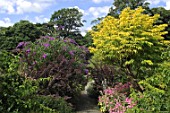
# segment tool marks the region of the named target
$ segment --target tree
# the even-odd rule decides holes
[[[118,19],[110,16],[107,16],[101,23],[97,25],[97,31],[91,31],[91,34],[93,38],[93,41],[94,47],[90,47],[90,52],[94,54],[93,58],[91,59],[97,59],[101,62],[103,62],[110,65],[115,65],[117,70],[124,73],[124,77],[125,77],[130,81],[133,83],[134,88],[135,88],[142,92],[143,91],[141,87],[139,86],[138,81],[142,80],[152,75],[154,71],[153,70],[157,65],[164,60],[161,58],[161,54],[165,49],[168,45],[164,43],[164,39],[162,35],[164,35],[168,32],[164,31],[164,30],[167,25],[168,24],[154,25],[154,23],[158,20],[159,16],[159,15],[150,16],[146,14],[143,14],[144,9],[141,7],[131,11],[129,7],[123,10],[120,15]]]
[[[9,50],[14,49],[19,42],[21,40],[23,40],[17,36],[13,37],[15,36],[11,36],[15,33],[10,31],[12,28],[13,27],[8,27],[6,28],[1,29],[0,34],[0,50],[4,50],[2,49],[7,50]]]
[[[21,38],[24,38],[29,41],[35,41],[35,39],[40,38],[41,34],[42,35],[41,31],[38,30],[34,24],[26,20],[21,20],[21,21],[14,24],[12,28],[11,26],[11,30],[10,28],[8,32],[7,30],[7,33],[8,35],[13,37],[14,35],[14,37],[17,36]]]
[[[148,13],[152,16],[155,14],[159,14],[160,16],[156,23],[156,25],[164,24],[168,24],[168,25],[165,30],[168,31],[168,34],[164,35],[165,39],[166,39],[170,40],[170,10],[166,10],[166,9],[162,7],[157,7],[159,8],[152,8]]]
[[[170,20],[169,22],[170,18],[170,10],[166,10],[166,9],[162,7],[154,8],[150,9],[149,7],[149,3],[145,1],[147,0],[114,0],[113,7],[110,8],[110,11],[108,15],[118,18],[118,17],[120,13],[124,8],[129,7],[132,9],[136,9],[137,7],[141,6],[145,9],[144,13],[147,14],[151,15],[152,17],[155,14],[159,14],[160,16],[156,23],[154,23],[158,25],[163,24],[168,24],[168,28],[167,26],[165,30],[169,31],[168,32],[168,34],[164,35],[165,39],[170,39]],[[116,8],[113,8],[114,7]]]
[[[35,41],[35,39],[39,38],[41,38],[39,37],[43,35],[43,33],[41,29],[37,29],[39,28],[34,24],[26,20],[21,20],[21,21],[14,24],[13,26],[5,28],[1,28],[0,35],[0,49],[4,49],[9,50],[16,48],[16,47],[19,42],[26,41]]]
[[[35,25],[38,30],[41,31],[43,36],[48,36],[46,35],[50,36],[49,35],[51,36],[56,35],[56,32],[53,24],[51,23],[41,23],[43,24],[39,23],[36,23]]]
[[[141,6],[145,9],[150,9],[149,8],[148,4],[149,5],[148,1],[147,3],[146,0],[114,0],[113,6],[114,4],[114,6],[110,8],[110,11],[108,15],[116,17],[118,17],[121,12],[124,8],[129,7],[132,9],[135,9],[139,7],[140,6]],[[144,10],[146,11],[148,10]],[[113,8],[114,7],[116,8]]]
[[[79,34],[79,28],[83,26],[82,19],[83,14],[81,12],[80,13],[78,9],[74,8],[64,8],[62,9],[57,11],[52,14],[50,21],[52,23],[56,26],[57,29],[60,34],[60,36],[68,37],[69,35],[73,33],[75,34]]]

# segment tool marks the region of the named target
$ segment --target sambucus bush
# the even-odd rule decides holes
[[[89,67],[88,66],[89,72],[90,72],[88,77],[94,80],[93,86],[91,90],[92,90],[94,95],[92,96],[96,96],[96,97],[100,95],[100,93],[99,92],[104,90],[105,88],[109,87],[113,87],[119,82],[123,82],[127,81],[126,78],[126,76],[122,76],[125,74],[123,73],[122,72],[118,67],[111,65],[109,65],[99,61],[100,60],[89,60],[90,64],[88,65]]]

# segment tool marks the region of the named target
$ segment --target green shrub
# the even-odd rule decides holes
[[[71,113],[72,109],[71,108],[66,101],[62,98],[58,98],[50,96],[37,95],[37,92],[39,88],[39,82],[29,78],[27,78],[24,76],[22,76],[18,73],[19,57],[14,55],[10,53],[5,51],[1,51],[0,54],[0,62],[1,60],[0,69],[0,109],[1,113],[36,113]]]
[[[50,113],[48,112],[55,113],[72,113],[73,111],[72,107],[66,102],[64,98],[58,97],[48,96],[38,95],[34,97],[33,100],[34,102],[38,102],[39,103],[38,105],[40,106],[34,106],[33,110],[34,108],[34,110],[31,111],[34,113],[34,112],[39,113]],[[40,109],[37,109],[38,108]]]
[[[154,72],[153,76],[146,78],[145,80],[139,81],[139,84],[143,87],[144,91],[145,92],[136,92],[136,90],[132,90],[131,97],[135,98],[138,103],[136,107],[132,110],[137,112],[135,113],[139,113],[143,112],[146,113],[150,112],[153,113],[157,112],[168,113],[170,110],[170,74],[170,55],[170,48],[168,48],[166,53],[165,51],[162,55],[163,58],[168,59],[159,65],[159,66],[160,67],[155,69],[155,74]],[[132,111],[129,111],[129,113],[131,113]]]
[[[5,113],[12,112],[16,113],[20,111],[26,112],[27,111],[34,105],[30,104],[31,98],[33,96],[37,89],[38,88],[35,83],[28,79],[19,75],[17,71],[18,67],[18,65],[19,57],[13,55],[5,51],[1,51],[0,54],[0,60],[2,61],[0,67],[0,83],[1,81],[0,88],[0,111]]]

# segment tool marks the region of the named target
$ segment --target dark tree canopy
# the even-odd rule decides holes
[[[59,35],[62,36],[66,37],[73,33],[79,33],[79,28],[83,26],[82,17],[83,15],[78,9],[74,8],[64,8],[62,9],[57,11],[52,14],[50,21],[52,23],[56,26],[58,31],[59,31]]]
[[[168,31],[168,34],[164,35],[164,38],[170,40],[170,10],[166,10],[165,8],[161,7],[156,7],[158,8],[153,8],[151,9],[149,14],[152,16],[155,14],[159,14],[160,16],[157,22],[156,23],[157,25],[164,24],[168,24],[168,25],[165,30]]]
[[[41,32],[43,36],[50,35],[51,36],[55,34],[54,24],[53,26],[53,24],[49,22],[50,23],[36,23],[35,25],[38,30],[41,31]]]
[[[30,41],[36,41],[34,40],[38,38],[42,35],[41,31],[38,30],[36,26],[32,23],[26,20],[22,20],[19,22],[15,23],[13,27],[11,28],[10,32],[11,32],[13,33],[9,33],[13,36],[17,36],[23,38],[25,38],[27,40],[28,39]]]
[[[118,16],[123,9],[127,7],[130,7],[131,9],[135,9],[140,6],[141,6],[145,9],[149,9],[149,3],[145,1],[147,0],[114,0],[113,7],[111,7],[108,15],[116,17],[118,17]]]
[[[38,38],[44,34],[42,33],[41,29],[37,29],[39,28],[34,24],[26,20],[22,20],[16,23],[12,26],[5,28],[1,28],[0,33],[0,49],[5,49],[9,50],[14,49],[19,42],[24,41],[34,41]]]

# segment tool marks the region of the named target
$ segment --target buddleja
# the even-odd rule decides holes
[[[163,43],[163,39],[162,35],[166,34],[168,32],[164,31],[164,30],[167,25],[166,24],[158,25],[154,25],[154,24],[159,17],[159,15],[150,16],[142,13],[145,10],[140,7],[132,11],[130,8],[125,8],[120,14],[118,19],[110,16],[107,16],[101,23],[97,25],[97,30],[95,31],[91,31],[91,33],[93,37],[93,41],[94,47],[90,47],[90,52],[94,54],[93,59],[98,59],[103,62],[116,65],[124,70],[126,74],[134,78],[135,79],[141,79],[149,75],[153,72],[151,71],[153,67],[157,66],[158,63],[162,61],[161,56],[162,50],[163,52],[165,47],[166,49],[166,44]]]

